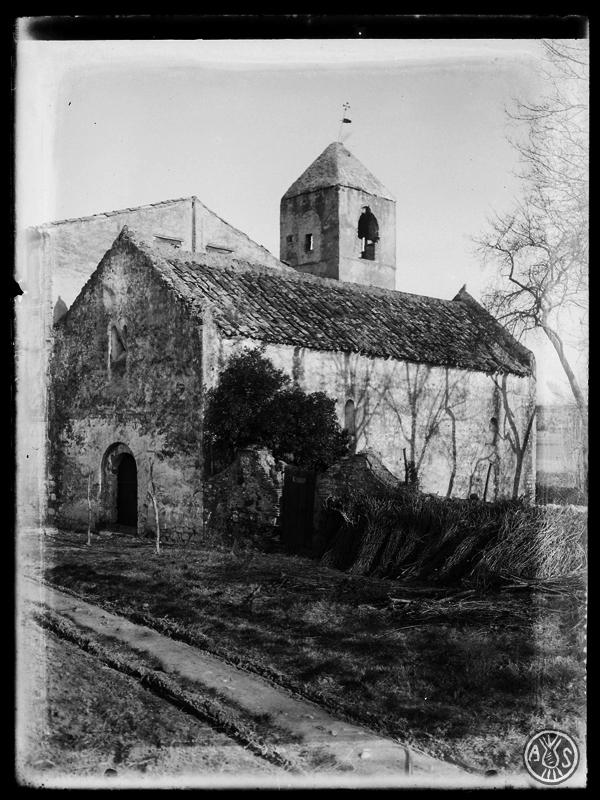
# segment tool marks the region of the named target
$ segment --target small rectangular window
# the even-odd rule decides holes
[[[286,240],[288,245],[292,245],[294,241],[294,236],[292,233],[291,235],[287,235]]]
[[[313,251],[313,235],[314,234],[310,233],[305,235],[305,252],[309,252]]]
[[[220,245],[208,244],[207,243],[206,248],[207,252],[217,252],[226,254],[233,253],[232,249]]]
[[[163,246],[168,246],[176,248],[182,248],[183,240],[178,238],[170,237],[159,235],[155,235],[154,238],[157,244]]]

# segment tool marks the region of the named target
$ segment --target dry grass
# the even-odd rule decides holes
[[[223,657],[325,705],[338,714],[473,769],[520,769],[523,743],[531,732],[553,724],[579,737],[584,704],[584,610],[580,597],[543,594],[522,588],[485,595],[477,591],[339,573],[308,559],[278,554],[243,553],[165,547],[160,556],[153,553],[151,544],[124,536],[109,539],[95,538],[91,548],[82,547],[83,535],[60,534],[48,540],[42,574],[51,582],[79,592],[93,601]]]

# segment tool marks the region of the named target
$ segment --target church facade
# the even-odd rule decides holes
[[[281,261],[242,237],[237,248],[192,248],[191,238],[178,244],[160,241],[132,220],[118,234],[70,307],[52,326],[53,351],[48,374],[48,518],[61,524],[86,525],[91,506],[98,524],[118,523],[153,529],[153,509],[146,489],[153,485],[161,510],[161,528],[172,533],[199,533],[204,515],[203,483],[206,475],[202,442],[203,399],[234,352],[257,346],[305,391],[323,391],[335,400],[340,422],[351,434],[355,451],[374,450],[391,472],[403,479],[407,464],[417,472],[421,489],[446,496],[496,498],[533,493],[535,382],[533,357],[462,288],[451,301],[395,291],[395,208],[392,196],[340,143],[331,144],[287,191],[280,202]]]

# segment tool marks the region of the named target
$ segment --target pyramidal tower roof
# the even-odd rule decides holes
[[[386,187],[351,153],[339,142],[333,142],[328,146],[289,188],[282,197],[286,198],[307,192],[339,185],[361,190],[391,200],[395,199]]]

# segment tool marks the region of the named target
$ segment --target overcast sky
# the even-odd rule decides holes
[[[397,290],[450,298],[464,285],[479,299],[486,280],[471,239],[484,230],[490,213],[509,209],[519,191],[516,156],[507,139],[511,132],[504,110],[515,99],[535,98],[541,90],[541,43],[536,40],[337,40],[90,42],[19,41],[17,76],[17,221],[22,226],[196,194],[213,211],[279,256],[279,200],[287,188],[338,134],[343,102],[350,102],[352,124],[343,126],[344,143],[393,193],[397,200]],[[531,341],[537,357],[542,399],[548,395],[548,379],[561,382],[552,352]]]

